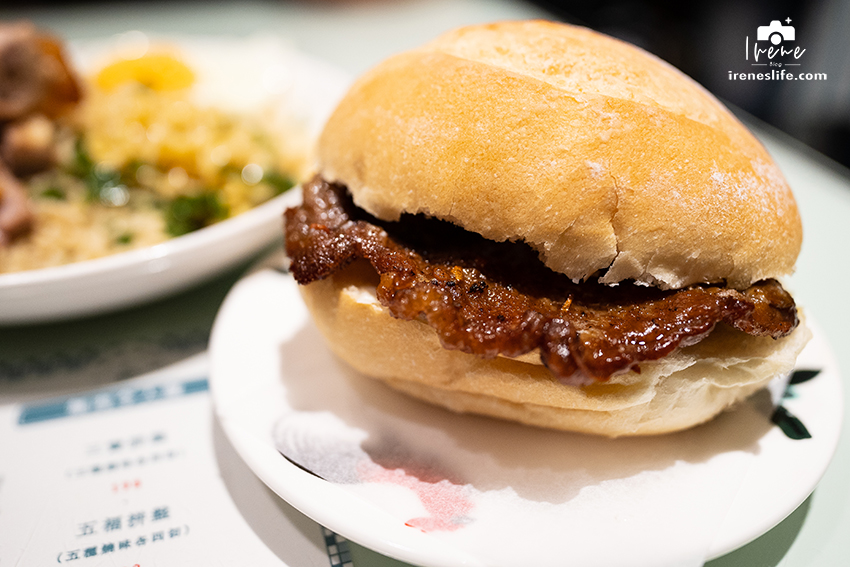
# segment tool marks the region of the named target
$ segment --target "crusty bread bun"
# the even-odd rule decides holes
[[[469,27],[450,32],[423,47],[388,59],[358,80],[329,119],[318,144],[319,171],[326,180],[347,184],[357,205],[383,220],[396,220],[402,212],[421,213],[456,223],[491,240],[522,240],[534,247],[549,267],[579,281],[603,271],[603,284],[629,280],[670,288],[724,280],[738,289],[758,280],[790,273],[801,247],[802,225],[789,187],[762,145],[708,92],[668,64],[628,44],[580,27],[534,20]]]
[[[596,277],[605,284],[650,285],[670,290],[698,283],[724,283],[740,290],[761,279],[783,276],[792,270],[801,245],[801,224],[791,190],[763,147],[717,100],[674,68],[630,45],[579,27],[536,21],[475,26],[454,31],[421,48],[390,58],[356,82],[328,121],[318,145],[319,171],[324,179],[347,185],[356,205],[383,220],[398,220],[403,213],[419,213],[451,222],[494,241],[526,241],[548,267],[577,281]],[[358,262],[328,278],[302,286],[303,297],[334,352],[355,368],[409,394],[453,410],[501,417],[539,426],[615,436],[665,433],[702,423],[790,370],[810,334],[803,324],[783,339],[750,336],[721,324],[698,344],[682,347],[660,360],[640,362],[640,372],[626,372],[589,386],[565,385],[543,366],[536,351],[514,359],[481,357],[443,348],[436,332],[424,322],[394,319],[375,297],[376,273],[366,262]]]

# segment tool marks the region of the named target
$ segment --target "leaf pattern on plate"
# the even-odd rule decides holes
[[[801,420],[796,417],[783,406],[779,404],[771,416],[771,421],[779,427],[788,438],[796,440],[808,439],[812,437],[810,433]],[[814,370],[810,369],[794,371],[789,381],[789,384],[784,393],[783,399],[795,397],[794,392],[791,387],[795,385],[804,383],[816,377],[821,371],[818,369]]]

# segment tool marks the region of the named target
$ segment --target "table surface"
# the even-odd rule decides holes
[[[522,3],[478,0],[437,2],[304,3],[269,2],[87,5],[63,8],[0,10],[0,19],[29,19],[70,39],[88,39],[136,29],[154,33],[245,36],[262,32],[280,36],[302,51],[325,60],[355,76],[392,53],[421,44],[446,29],[475,22],[547,16],[538,9]],[[88,389],[146,372],[204,351],[216,311],[228,291],[247,265],[184,293],[147,305],[90,319],[48,325],[0,329],[0,402],[24,401]],[[850,370],[850,351],[843,348],[850,343],[850,303],[842,296],[850,276],[847,248],[850,243],[850,173],[782,134],[748,121],[783,170],[796,195],[804,223],[805,238],[796,273],[788,284],[797,299],[822,326],[836,355],[843,376]],[[706,564],[712,567],[753,566],[813,567],[845,564],[850,548],[850,442],[847,420],[835,459],[814,493],[790,516],[767,534],[738,550]],[[356,565],[403,565],[355,545],[352,550]],[[850,389],[845,389],[845,406]]]

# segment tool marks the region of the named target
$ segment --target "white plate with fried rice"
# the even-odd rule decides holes
[[[164,74],[173,73],[171,57],[191,68],[192,91],[186,100],[176,100],[166,86],[166,103],[156,99],[159,86],[146,84],[115,104],[95,93],[83,91],[92,102],[86,115],[87,173],[74,179],[67,173],[81,161],[78,154],[66,161],[73,164],[57,174],[34,175],[26,182],[36,215],[31,232],[0,251],[0,325],[32,324],[93,315],[146,302],[185,289],[243,263],[280,237],[282,212],[300,199],[300,191],[275,184],[282,174],[296,183],[309,173],[309,155],[313,140],[347,84],[347,76],[327,64],[308,58],[274,38],[150,38],[136,31],[111,39],[70,46],[75,68],[102,70],[84,81],[96,85],[130,74],[149,76],[160,68],[145,61],[146,55],[167,53]],[[126,214],[120,207],[127,201],[125,184],[129,167],[142,186],[136,208]],[[187,220],[173,212],[189,205],[204,204],[210,217],[194,225],[193,208]],[[264,127],[276,145],[256,145],[260,136],[237,121],[250,115],[252,127]],[[210,214],[205,191],[217,191],[215,207]],[[169,113],[164,125],[150,114]]]

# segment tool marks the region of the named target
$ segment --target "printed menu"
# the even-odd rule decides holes
[[[155,373],[96,390],[50,399],[0,406],[0,565],[51,565],[138,567],[204,566],[208,565],[299,566],[353,565],[348,542],[300,514],[267,489],[241,461],[215,422],[210,400],[206,357],[201,355]]]

